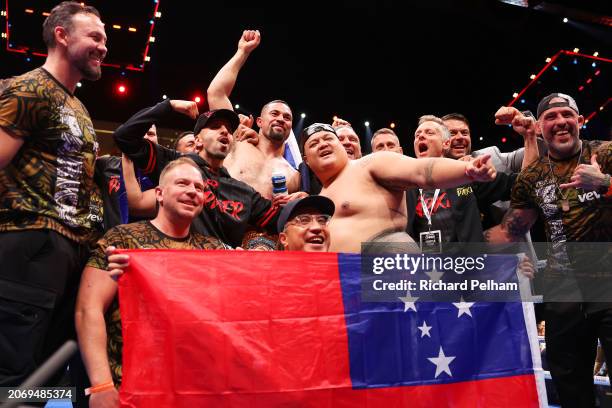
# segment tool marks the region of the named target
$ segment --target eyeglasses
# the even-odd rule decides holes
[[[294,224],[300,226],[305,227],[309,225],[314,221],[321,226],[326,226],[329,224],[331,217],[330,215],[322,214],[313,215],[311,214],[302,214],[297,216],[296,216],[291,220],[291,224]]]

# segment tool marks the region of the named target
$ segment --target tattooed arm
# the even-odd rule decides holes
[[[388,188],[402,191],[413,187],[432,188],[449,188],[475,181],[492,181],[496,175],[495,169],[491,164],[490,155],[484,155],[466,162],[442,158],[432,158],[416,159],[390,152],[378,152],[359,159],[358,163],[365,167],[376,181]]]
[[[538,215],[535,209],[527,208],[524,209],[510,208],[504,216],[502,222],[498,231],[501,233],[499,237],[488,237],[495,242],[513,242],[522,241],[525,235],[537,220]]]

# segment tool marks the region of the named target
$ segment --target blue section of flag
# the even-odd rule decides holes
[[[416,311],[406,308],[405,303],[398,299],[397,303],[361,303],[361,259],[359,255],[340,254],[338,259],[349,345],[350,373],[354,388],[362,388],[447,383],[534,373],[528,334],[521,303],[493,303],[477,302],[463,310],[451,303],[415,302]],[[430,336],[424,335],[428,326]],[[505,264],[500,257],[500,267]]]

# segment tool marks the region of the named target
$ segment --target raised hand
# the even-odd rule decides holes
[[[260,43],[261,38],[260,34],[258,30],[244,30],[242,36],[239,41],[238,45],[238,49],[241,50],[247,54],[249,54],[256,48],[257,48]]]
[[[603,174],[599,165],[597,162],[597,155],[593,154],[591,157],[591,165],[584,164],[580,164],[576,167],[569,183],[560,184],[559,188],[563,189],[572,188],[579,188],[590,191],[597,190],[603,186],[606,181],[607,175]]]
[[[500,125],[512,125],[513,129],[523,137],[536,137],[536,119],[532,116],[526,116],[517,109],[513,107],[500,107],[495,114],[495,124]]]
[[[465,171],[466,176],[472,180],[472,181],[485,182],[493,181],[496,177],[496,170],[492,163],[491,156],[490,154],[486,154],[468,161]]]
[[[192,119],[196,119],[199,114],[197,103],[193,101],[177,100],[171,100],[170,103],[173,110],[179,113],[186,115]]]

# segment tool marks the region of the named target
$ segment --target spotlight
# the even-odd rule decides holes
[[[240,105],[239,104],[235,104],[235,109],[239,109],[240,107]]]
[[[369,127],[370,126],[370,122],[368,121],[366,121],[365,124],[366,127]]]
[[[127,91],[127,89],[125,85],[121,84],[119,85],[118,85],[117,89],[118,93],[123,94],[125,94]]]
[[[303,120],[306,116],[306,114],[305,113],[301,113],[301,115],[300,115]]]
[[[512,97],[515,98],[518,96],[518,93],[514,92],[516,93],[513,93]]]
[[[593,69],[594,68],[597,66],[596,62],[593,62],[592,65]]]
[[[563,23],[567,23],[569,21],[568,18],[563,18],[563,21],[562,19]]]
[[[557,66],[553,66],[553,70],[556,71],[558,71],[558,67]]]
[[[547,63],[551,62],[552,59],[549,57],[547,58],[546,58],[545,62]]]
[[[536,76],[535,74],[531,74],[530,77],[531,80],[533,80],[537,77]]]
[[[167,95],[165,94],[163,94],[162,97],[163,100],[166,100],[167,99]]]
[[[507,138],[505,137],[504,137],[501,139],[502,143],[506,143],[507,142]]]
[[[156,42],[155,41],[155,37],[154,36],[150,36],[149,38],[149,42],[152,43]]]
[[[201,103],[201,99],[202,100],[200,96],[195,96],[193,100],[198,104]]]
[[[580,51],[579,48],[574,48],[573,52],[576,53],[578,53]]]
[[[393,121],[391,124],[390,122],[390,128],[393,129],[394,129],[396,125]]]
[[[525,99],[521,99],[520,101],[523,105],[525,103]]]
[[[82,83],[81,82],[77,82],[76,86],[80,88],[81,86],[82,88]]]
[[[598,57],[599,54],[596,50],[593,54],[594,57]]]
[[[161,18],[162,14],[162,13],[158,11],[158,12],[155,13],[155,17],[157,18]]]
[[[479,138],[480,141],[483,141],[484,139],[481,135]]]

